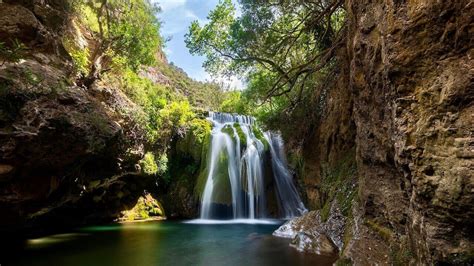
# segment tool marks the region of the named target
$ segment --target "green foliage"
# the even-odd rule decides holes
[[[196,144],[200,147],[205,144],[206,140],[209,136],[212,129],[212,125],[207,120],[203,119],[196,119],[196,118],[190,121],[190,132],[196,141]]]
[[[122,216],[121,220],[129,221],[142,220],[148,219],[152,217],[160,217],[164,216],[163,208],[160,203],[149,194],[144,195],[146,196],[141,196],[138,200],[136,204],[132,209],[122,212],[123,218]]]
[[[243,99],[242,94],[241,92],[237,91],[233,91],[231,92],[227,92],[225,95],[225,99],[220,106],[219,109],[220,112],[231,113],[245,114],[249,114],[251,113],[249,103],[248,105],[247,99]]]
[[[164,43],[159,33],[160,27],[160,23],[155,14],[159,12],[159,8],[148,0],[131,0],[127,1],[117,0],[81,0],[76,6],[76,11],[82,22],[85,25],[93,32],[98,42],[96,50],[91,52],[93,62],[105,55],[112,59],[111,62],[120,62],[122,67],[128,67],[134,70],[138,70],[141,65],[152,65],[156,63],[156,55]]]
[[[282,121],[302,124],[309,106],[301,104],[311,102],[316,90],[323,88],[336,67],[333,61],[335,48],[342,43],[345,14],[341,1],[299,1],[295,0],[283,1],[272,0],[266,1],[240,0],[241,15],[237,16],[236,9],[231,0],[221,0],[217,6],[208,16],[208,23],[202,25],[196,20],[190,26],[186,38],[186,43],[191,53],[207,57],[203,67],[215,75],[228,75],[243,76],[247,78],[248,89],[241,95],[231,95],[219,109],[228,112],[249,113],[271,127],[283,125]]]
[[[25,55],[26,50],[26,46],[18,40],[16,39],[12,41],[11,40],[9,45],[4,42],[0,41],[0,66],[1,66],[6,62],[18,63]]]
[[[72,58],[75,66],[78,71],[83,74],[87,74],[89,67],[90,62],[89,61],[90,53],[88,47],[80,48],[72,39],[68,38],[64,38],[63,41],[63,45],[66,50]]]
[[[331,204],[335,199],[337,201],[341,209],[342,214],[347,217],[351,215],[352,203],[356,199],[358,191],[354,181],[356,178],[356,173],[357,171],[355,159],[355,151],[347,153],[345,157],[335,163],[333,167],[325,165],[322,166],[321,181],[321,192],[324,200],[324,204],[321,213],[323,221],[324,221],[328,218]]]
[[[159,84],[155,84],[147,78],[140,77],[137,73],[130,69],[126,69],[118,73],[112,73],[107,76],[110,83],[117,83],[122,91],[135,103],[139,105],[143,109],[145,117],[137,117],[137,121],[146,129],[147,139],[152,143],[157,141],[160,137],[160,110],[164,108],[173,97],[167,88]],[[139,114],[129,114],[136,116]]]
[[[143,173],[147,175],[162,175],[167,171],[168,167],[168,159],[166,154],[161,154],[157,159],[155,156],[152,152],[147,152],[144,157],[140,162],[140,165]]]
[[[148,175],[156,175],[158,172],[158,166],[156,163],[154,154],[150,152],[147,152],[144,157],[140,162],[141,168],[143,172],[144,173]]]
[[[160,72],[170,80],[171,86],[175,88],[182,95],[186,95],[186,97],[192,106],[205,109],[217,110],[224,99],[225,94],[218,83],[199,82],[192,79],[180,68],[172,64],[167,64],[164,62],[159,61],[156,67]]]
[[[185,101],[181,101],[177,102],[172,102],[166,105],[159,113],[158,119],[159,123],[159,128],[163,134],[171,137],[175,134],[184,134],[186,126],[188,126],[190,121],[192,121],[195,117],[195,113],[191,109],[189,102]]]
[[[156,162],[158,167],[158,172],[156,172],[160,175],[162,175],[166,173],[168,169],[168,158],[166,154],[164,153],[162,154],[161,154]]]

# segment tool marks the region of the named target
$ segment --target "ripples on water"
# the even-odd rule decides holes
[[[124,224],[90,227],[83,228],[71,233],[57,235],[36,239],[28,240],[25,248],[12,256],[6,265],[125,265],[223,265],[227,266],[240,265],[330,265],[335,261],[335,256],[319,256],[299,253],[288,246],[289,240],[274,237],[270,234],[280,225],[282,221],[272,220],[262,220],[254,221],[248,220],[228,221],[192,220],[185,222],[174,222],[166,221]]]

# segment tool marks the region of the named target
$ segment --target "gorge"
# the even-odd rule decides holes
[[[318,0],[312,1],[198,0],[175,1],[129,0],[0,0],[0,250],[0,265],[432,265],[473,265],[474,259],[474,6],[471,0],[442,1],[432,0]],[[198,81],[188,76],[190,65],[202,61],[201,73],[217,79]],[[242,88],[236,89],[224,81],[229,76],[243,80]],[[168,36],[176,25],[185,27],[185,32]],[[168,62],[184,55],[184,65]],[[174,23],[174,17],[190,20],[185,23]]]

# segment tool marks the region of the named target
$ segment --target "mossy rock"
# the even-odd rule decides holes
[[[264,146],[265,151],[268,151],[270,147],[270,145],[264,135],[261,129],[256,125],[252,125],[253,135],[254,133],[255,138],[262,142],[262,143]]]
[[[164,218],[165,216],[164,210],[160,202],[154,198],[151,194],[147,194],[140,197],[137,202],[135,206],[130,210],[122,211],[122,216],[119,220],[125,221],[129,221],[144,220],[155,217],[157,218],[159,217]]]
[[[210,142],[210,138],[212,127],[211,123],[205,119],[193,119],[191,122],[190,127],[183,138],[179,139],[176,144],[177,150],[180,153],[189,155],[193,157],[193,159],[199,162],[202,158],[202,150],[208,148]]]
[[[235,128],[240,140],[241,147],[244,147],[244,149],[247,145],[247,140],[246,136],[243,131],[239,123],[234,123],[234,128]]]
[[[347,217],[349,216],[352,208],[352,203],[357,200],[358,194],[358,190],[355,181],[357,177],[357,171],[355,157],[355,151],[350,151],[345,157],[338,161],[331,167],[327,165],[322,165],[321,182],[321,191],[325,198],[323,202],[323,207],[321,211],[323,219],[328,217],[324,216],[329,211],[331,203],[336,200],[340,207],[343,215]]]
[[[228,157],[225,151],[221,151],[221,153],[219,154],[214,176],[213,177],[214,187],[219,188],[214,191],[214,193],[212,200],[213,203],[224,204],[228,205],[232,203],[232,194],[228,171]],[[195,188],[195,194],[201,199],[206,185],[209,173],[209,166],[208,165],[200,172]]]

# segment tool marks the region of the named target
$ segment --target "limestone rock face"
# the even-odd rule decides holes
[[[474,96],[473,21],[474,5],[469,1],[349,1],[345,2],[350,20],[348,47],[351,58],[350,80],[354,98],[354,118],[357,128],[357,157],[360,180],[360,192],[366,217],[374,219],[399,233],[409,235],[418,260],[431,263],[437,261],[455,262],[457,258],[472,253],[473,247],[472,221],[474,217],[474,194],[472,189],[474,184],[473,136],[474,130],[473,102]]]
[[[455,1],[359,1],[345,0],[345,6],[348,25],[346,46],[338,53],[339,67],[336,82],[318,96],[324,104],[316,122],[309,125],[311,134],[303,144],[301,155],[304,160],[303,170],[301,176],[309,207],[313,209],[322,209],[330,204],[328,195],[324,193],[326,175],[323,169],[336,169],[338,161],[350,151],[354,149],[357,165],[356,182],[362,222],[359,239],[368,239],[351,246],[360,251],[364,244],[376,237],[364,223],[368,221],[381,228],[381,234],[390,235],[388,240],[390,248],[397,246],[401,239],[407,239],[411,250],[406,256],[421,263],[472,263],[474,247],[472,223],[474,216],[474,138],[474,43],[473,24],[474,5],[469,0]],[[365,263],[369,261],[357,259],[353,262]],[[344,241],[344,250],[349,241]],[[351,253],[350,248],[344,254]]]
[[[136,113],[140,111],[118,89],[98,87],[87,90],[74,84],[70,72],[72,64],[70,57],[62,53],[64,49],[60,41],[60,29],[66,26],[66,1],[3,1],[0,5],[0,39],[7,42],[18,38],[27,48],[19,63],[4,62],[0,68],[0,211],[2,215],[0,230],[18,238],[17,230],[21,231],[36,226],[50,228],[105,220],[117,216],[124,205],[133,204],[140,195],[141,183],[128,177],[139,173],[135,166],[141,158],[143,151],[139,128],[118,111],[126,109]],[[124,181],[130,179],[126,188]]]

